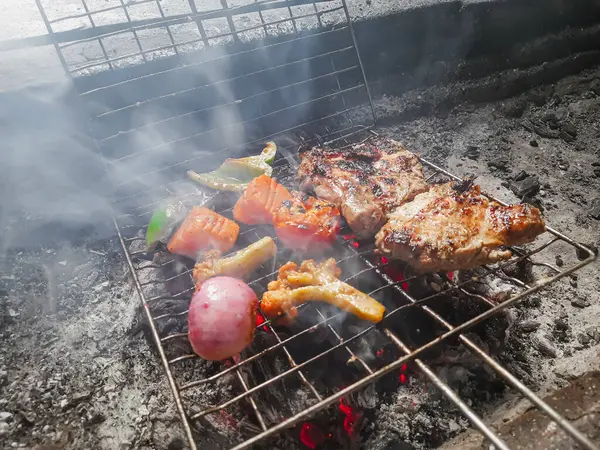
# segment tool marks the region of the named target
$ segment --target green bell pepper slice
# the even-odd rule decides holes
[[[271,165],[275,158],[277,148],[275,143],[271,141],[266,144],[260,155],[253,156],[242,158],[225,160],[219,168],[211,172],[199,174],[191,170],[188,172],[188,176],[193,180],[201,184],[217,190],[232,191],[240,192],[245,190],[249,183],[255,178],[264,174],[271,176],[273,170]]]

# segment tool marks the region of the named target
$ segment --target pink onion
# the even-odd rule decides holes
[[[256,295],[252,289],[241,280],[229,277],[221,276],[207,280],[203,283],[199,291],[195,293],[190,304],[188,320],[188,336],[194,352],[206,360],[220,360],[235,356],[241,352],[253,340],[258,302]]]

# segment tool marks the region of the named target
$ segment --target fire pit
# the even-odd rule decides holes
[[[155,7],[159,15],[133,19],[126,4],[94,10],[84,2],[85,12],[63,17],[43,16],[51,32],[54,23],[93,18],[114,11],[125,12],[128,22],[93,27],[74,41],[56,47],[90,115],[90,128],[115,186],[115,227],[146,316],[145,332],[156,345],[190,447],[248,448],[252,447],[357,448],[378,433],[377,423],[401,428],[403,423],[387,423],[385,405],[393,394],[403,398],[393,403],[409,416],[416,410],[424,422],[431,416],[448,422],[450,430],[412,437],[425,448],[442,445],[449,435],[466,427],[465,417],[496,448],[509,448],[477,412],[480,405],[502,395],[507,385],[519,392],[583,448],[595,448],[593,443],[498,361],[514,320],[505,312],[519,301],[534,301],[537,292],[571,275],[595,259],[593,251],[551,227],[531,245],[513,249],[512,260],[473,271],[419,276],[406,275],[405,268],[375,254],[373,243],[360,241],[345,227],[332,251],[344,273],[344,280],[385,303],[388,312],[382,324],[371,326],[323,306],[303,305],[297,323],[290,327],[277,327],[259,313],[254,343],[240,358],[226,363],[205,362],[191,352],[186,333],[187,308],[193,289],[190,264],[173,257],[156,258],[144,249],[144,229],[156,204],[170,195],[197,195],[198,190],[184,178],[189,168],[213,169],[228,157],[255,153],[267,140],[275,140],[281,149],[274,164],[274,176],[284,185],[292,186],[300,148],[316,145],[340,147],[370,140],[383,131],[376,126],[376,113],[359,50],[345,0],[238,3],[200,12],[192,1],[188,10],[168,15],[157,0],[137,2]],[[261,295],[281,264],[295,257],[284,249],[277,254],[275,264],[262,267],[249,284]],[[430,182],[461,180],[435,163],[420,157]],[[236,245],[241,247],[272,233],[268,228],[245,226]],[[217,211],[231,218],[231,197],[216,195],[211,200]],[[527,174],[516,180],[524,198],[536,186]],[[540,352],[556,352],[546,341],[534,342]],[[465,158],[474,157],[478,148],[469,148]],[[111,39],[128,45],[110,48]],[[549,262],[557,253],[561,264]],[[495,166],[504,164],[501,154]]]

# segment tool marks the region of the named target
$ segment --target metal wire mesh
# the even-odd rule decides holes
[[[361,324],[351,330],[340,326],[339,314],[311,305],[301,306],[301,315],[315,320],[286,337],[267,320],[257,327],[257,334],[270,333],[277,342],[259,349],[226,366],[220,366],[202,379],[194,378],[187,364],[200,364],[202,360],[190,353],[181,353],[177,343],[188,339],[184,329],[169,330],[168,322],[185,322],[187,304],[192,293],[191,267],[182,267],[179,260],[149,261],[143,247],[142,228],[161,200],[174,194],[186,196],[185,169],[209,170],[227,157],[258,151],[266,139],[276,139],[281,151],[275,163],[277,177],[284,182],[293,175],[297,146],[327,142],[335,146],[357,141],[375,122],[375,114],[347,8],[344,0],[206,1],[113,0],[100,2],[81,0],[82,4],[36,0],[49,32],[55,36],[57,53],[90,113],[90,128],[116,187],[116,207],[124,213],[115,218],[116,227],[191,448],[196,449],[193,426],[207,415],[248,402],[259,430],[252,437],[233,448],[245,448],[304,420],[410,361],[499,449],[508,447],[425,362],[424,352],[454,338],[497,373],[501,378],[549,416],[582,447],[595,448],[591,442],[462,332],[582,267],[596,258],[589,250],[551,228],[536,242],[545,242],[529,249],[514,249],[513,260],[483,270],[464,282],[446,278],[438,291],[419,298],[409,288],[423,282],[423,276],[394,280],[385,272],[388,263],[373,255],[372,246],[360,246],[351,238],[339,240],[334,252],[350,284],[369,278],[369,295],[393,299],[385,319],[378,327]],[[274,424],[255,398],[293,376],[312,395],[311,403]],[[346,355],[359,375],[343,389],[324,391],[310,373],[311,368],[338,351]],[[563,245],[578,253],[560,269],[543,262],[535,263],[545,271],[544,277],[530,284],[506,274],[505,267],[536,258],[552,247]],[[422,311],[441,330],[438,336],[417,345],[399,337],[389,325],[390,321],[414,310]],[[437,298],[457,295],[466,296],[488,308],[483,313],[459,323],[452,323],[432,306]],[[229,374],[235,377],[238,389],[230,398],[200,409],[184,397],[202,385],[217,383]],[[374,334],[384,336],[405,355],[386,365],[362,356],[357,344]],[[281,351],[288,365],[275,376],[252,383],[243,374],[243,369]],[[497,277],[514,286],[514,294],[500,304],[472,288],[489,277]],[[295,343],[311,339],[313,332],[323,329],[332,335],[333,345],[308,357],[293,350]],[[260,294],[276,275],[274,266],[261,268],[250,285]],[[266,228],[244,228],[237,242],[241,246],[271,232]],[[436,166],[422,159],[432,178],[458,179]],[[174,312],[156,313],[156,305],[165,299],[182,305]],[[292,257],[282,249],[276,259],[276,266]],[[184,288],[173,292],[163,287],[184,283]],[[230,208],[220,212],[230,216]]]
[[[279,342],[274,345],[261,349],[205,378],[183,382],[174,379],[175,392],[185,414],[185,421],[193,423],[207,415],[229,408],[244,400],[249,401],[256,415],[256,420],[262,432],[233,448],[248,448],[255,443],[290,426],[297,424],[349,394],[412,361],[421,372],[450,399],[496,448],[508,448],[496,434],[473,411],[419,356],[432,347],[457,337],[461,343],[499,375],[510,386],[517,390],[551,418],[585,448],[594,448],[593,444],[478,345],[462,333],[529,295],[574,272],[594,259],[593,253],[550,227],[529,249],[514,249],[514,257],[509,261],[490,267],[484,266],[482,272],[462,281],[445,278],[445,284],[436,292],[421,298],[412,293],[409,287],[423,282],[424,277],[408,277],[398,281],[389,277],[384,270],[390,263],[374,255],[372,246],[361,246],[351,237],[341,238],[335,250],[341,266],[351,261],[354,272],[346,272],[345,280],[351,284],[364,275],[376,281],[369,294],[376,298],[389,291],[394,292],[396,303],[379,326],[363,325],[359,332],[349,333],[335,321],[342,313],[335,314],[310,305],[302,307],[316,309],[318,320],[290,336],[282,338],[267,319],[257,327],[257,333],[272,332]],[[252,397],[267,389],[272,389],[281,379],[298,376],[314,395],[315,404],[269,427]],[[345,388],[326,396],[319,392],[314,381],[305,372],[311,365],[318,364],[331,353],[345,350],[350,361],[363,372],[364,376]],[[393,318],[408,310],[417,308],[423,311],[445,330],[441,335],[417,347],[410,348],[386,324]],[[182,394],[204,384],[213,383],[230,373],[235,373],[240,383],[240,392],[219,404],[191,413],[193,408],[182,400]],[[460,294],[480,302],[488,308],[485,312],[463,322],[452,324],[431,305],[438,298]],[[382,333],[406,355],[385,366],[376,361],[363,359],[356,350],[356,344],[371,333]],[[281,349],[285,352],[289,363],[287,370],[254,386],[247,384],[239,373],[241,369]],[[318,328],[328,328],[338,343],[303,361],[295,361],[295,355],[287,349],[296,340],[305,339]],[[515,294],[501,303],[471,289],[479,283],[488,282],[491,275],[514,285]],[[188,339],[185,331],[158,337],[163,349],[170,377],[182,361],[199,359],[195,354],[169,355],[168,346],[175,341]],[[188,289],[172,294],[149,296],[144,287],[165,283],[173,279],[153,279],[148,283],[140,283],[140,293],[151,314],[154,302],[166,298],[179,298],[186,304],[193,290],[192,283]],[[544,277],[529,284],[507,274],[506,268],[527,260],[544,270]],[[536,257],[556,246],[565,244],[572,248],[571,262],[560,269],[544,262],[538,262]],[[122,234],[123,245],[134,273],[139,274],[148,269],[155,269],[157,265],[138,259],[146,250],[132,251],[131,246],[144,238],[134,236],[125,238]],[[263,268],[261,275],[249,283],[260,296],[268,284],[278,273],[270,266]],[[438,181],[458,179],[432,163],[422,160],[425,166]],[[267,228],[243,228],[241,235],[253,241],[269,233]],[[288,165],[290,160],[281,160],[276,169],[276,174],[283,183],[293,172]],[[175,314],[155,315],[152,320],[159,323],[174,316],[185,317],[186,309]],[[116,219],[120,230],[127,229],[132,215],[125,215]],[[276,258],[276,267],[287,260],[289,256],[283,249]],[[190,278],[191,268],[178,273],[175,277]],[[147,217],[149,210],[136,212],[136,216]],[[576,252],[586,255],[583,261],[577,261]],[[226,216],[231,214],[231,209],[220,211]],[[164,264],[177,264],[174,260]]]

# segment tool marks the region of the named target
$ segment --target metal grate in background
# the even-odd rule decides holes
[[[280,149],[275,171],[284,182],[293,172],[298,145],[324,144],[343,145],[358,141],[375,123],[375,114],[345,0],[304,1],[194,0],[127,0],[58,2],[36,0],[50,34],[75,37],[55,43],[58,55],[90,115],[90,129],[116,188],[117,230],[160,355],[191,448],[196,449],[193,428],[206,415],[248,401],[259,429],[253,437],[234,448],[246,448],[303,420],[410,361],[498,448],[507,448],[493,431],[420,358],[430,348],[455,338],[554,421],[584,448],[593,449],[594,445],[469,338],[461,333],[531,294],[589,264],[595,257],[592,252],[551,228],[538,239],[546,242],[527,251],[516,249],[512,261],[484,269],[484,274],[460,283],[446,278],[443,290],[423,298],[410,294],[401,286],[421,283],[417,276],[397,282],[385,274],[386,263],[372,254],[372,246],[355,248],[353,239],[340,240],[336,248],[341,264],[351,262],[356,270],[343,272],[351,285],[366,275],[375,284],[371,290],[373,297],[392,294],[395,304],[378,327],[364,325],[355,333],[336,326],[335,318],[326,311],[307,304],[320,319],[290,337],[280,336],[268,321],[259,327],[260,334],[265,326],[279,341],[203,379],[190,379],[181,372],[181,364],[201,362],[194,354],[172,354],[175,342],[186,339],[185,332],[160,334],[161,322],[174,319],[186,322],[186,306],[193,291],[190,268],[181,271],[176,260],[155,263],[147,260],[143,248],[143,229],[158,202],[172,195],[194,195],[193,186],[184,179],[186,170],[208,171],[228,157],[259,152],[266,140],[275,139]],[[295,376],[312,395],[311,404],[275,424],[270,422],[255,399],[278,382]],[[321,392],[308,370],[335,352],[345,352],[362,374],[351,384],[335,392]],[[538,262],[549,274],[532,285],[507,275],[502,268],[536,256],[560,244],[572,250],[562,269]],[[443,330],[441,335],[418,346],[403,341],[387,324],[411,309],[421,311]],[[236,395],[212,408],[198,410],[184,397],[200,385],[217,382],[232,373],[239,382]],[[455,293],[471,297],[489,309],[466,322],[452,324],[428,302]],[[355,345],[375,332],[387,338],[404,356],[387,365],[361,358]],[[289,366],[272,379],[251,385],[242,373],[243,369],[276,352],[283,352]],[[498,277],[513,285],[517,294],[500,304],[470,289],[485,276]],[[312,331],[323,328],[339,343],[304,360],[291,349],[294,343],[310,337]],[[156,303],[168,299],[185,305],[175,316],[155,312]],[[260,277],[251,283],[259,295],[276,273],[265,266]],[[269,232],[267,228],[244,228],[239,243],[251,242]],[[433,179],[458,179],[431,163],[422,161]],[[183,280],[187,288],[174,293],[157,291],[163,284]],[[178,274],[158,279],[153,272],[172,268]],[[278,254],[277,263],[284,263],[289,254]]]
[[[81,0],[82,7],[67,11],[56,11],[56,2],[37,0],[49,31],[56,34],[59,27],[77,32],[77,26],[85,26],[86,37],[54,45],[90,115],[90,128],[117,187],[117,197],[136,194],[150,186],[167,183],[184,175],[186,170],[216,166],[225,158],[257,149],[268,139],[280,139],[283,134],[298,141],[300,131],[310,129],[312,134],[346,133],[358,126],[374,126],[374,113],[346,4],[340,0],[252,1],[248,0],[196,1],[103,1]],[[356,119],[358,110],[367,112]],[[141,7],[144,13],[134,14]]]

